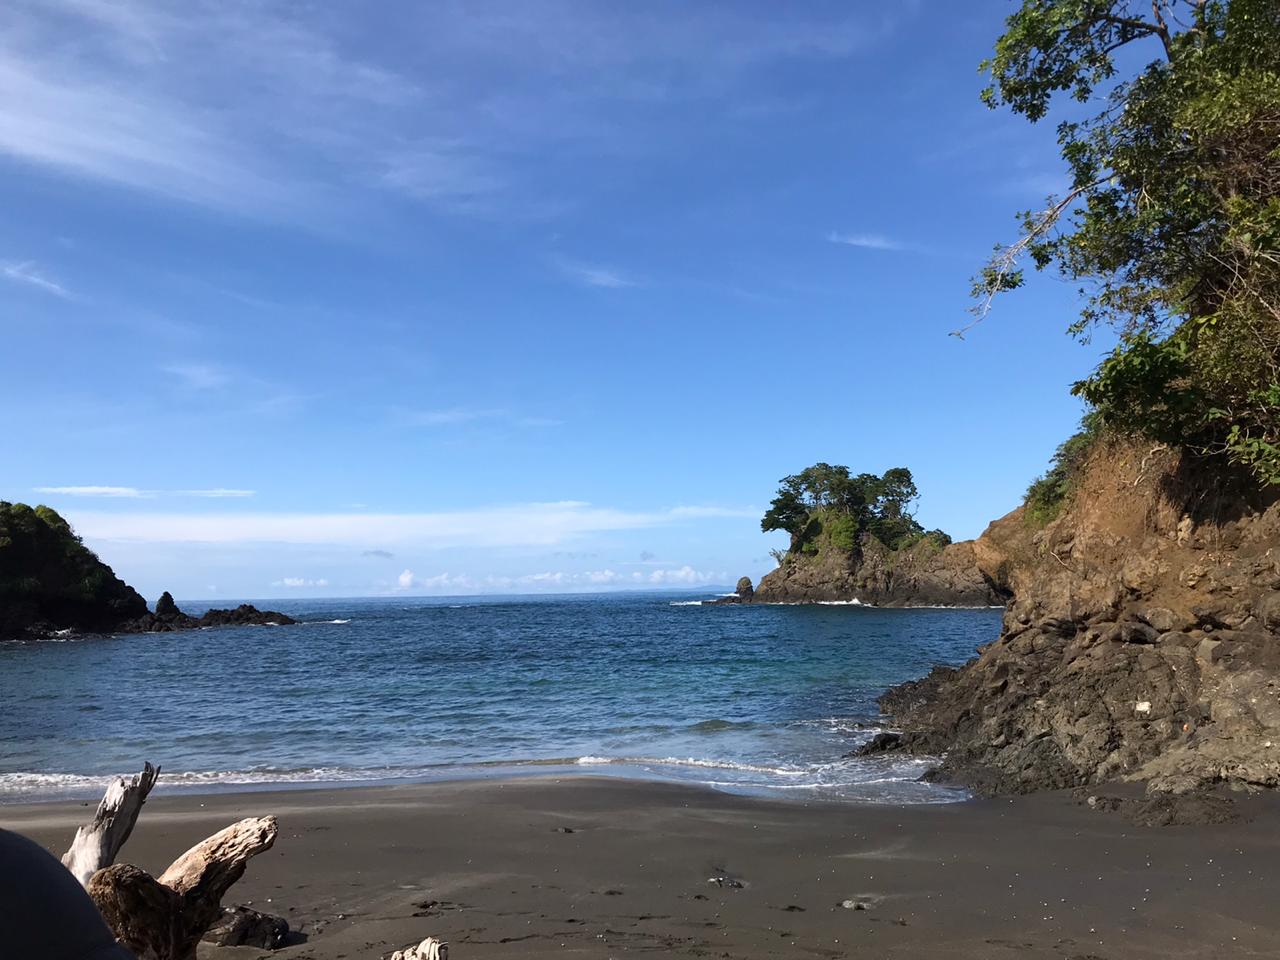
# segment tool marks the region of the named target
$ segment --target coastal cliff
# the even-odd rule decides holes
[[[44,636],[63,631],[83,633],[145,633],[234,625],[283,625],[297,622],[284,614],[243,604],[233,609],[212,609],[195,618],[181,611],[166,591],[151,613],[144,598],[81,542],[66,520],[50,507],[0,501],[0,641]]]
[[[15,637],[34,631],[71,629],[91,632],[114,629],[119,624],[148,614],[144,598],[122,580],[78,539],[65,519],[49,507],[0,501],[0,639]]]
[[[769,603],[857,602],[886,607],[925,606],[981,607],[1002,605],[1006,597],[999,586],[987,579],[977,563],[973,541],[945,544],[927,535],[912,545],[891,550],[872,535],[864,535],[855,550],[844,550],[826,540],[813,555],[787,554],[777,568],[763,578],[748,602]]]
[[[1070,496],[1057,516],[1041,524],[1022,507],[992,524],[972,547],[977,566],[991,583],[1011,597],[1000,636],[958,671],[945,668],[888,692],[880,703],[904,730],[901,738],[881,738],[869,748],[946,755],[940,775],[991,792],[1024,792],[1126,779],[1147,781],[1151,790],[1178,793],[1215,782],[1276,787],[1280,780],[1280,497],[1223,466],[1158,446],[1113,441],[1097,443],[1081,464]]]

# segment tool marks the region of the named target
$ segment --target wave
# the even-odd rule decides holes
[[[751,721],[731,721],[714,718],[691,724],[685,728],[688,732],[703,733],[713,733],[728,730],[745,730],[758,728],[759,724]]]
[[[668,604],[671,606],[689,606],[702,605],[706,601],[700,600],[689,600],[685,601],[672,601]]]

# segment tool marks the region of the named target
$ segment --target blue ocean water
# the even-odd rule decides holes
[[[698,782],[729,790],[808,798],[916,802],[957,799],[957,791],[916,781],[928,763],[901,759],[850,759],[843,756],[880,729],[874,698],[888,685],[923,674],[935,663],[960,663],[999,632],[1000,610],[891,610],[854,606],[702,606],[685,595],[645,593],[536,598],[386,599],[258,602],[305,621],[291,627],[257,627],[0,644],[0,802],[98,794],[107,775],[136,771],[145,759],[162,765],[166,790],[453,778],[516,773],[603,773]]]

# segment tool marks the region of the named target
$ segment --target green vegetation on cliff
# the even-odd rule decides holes
[[[1083,118],[1060,122],[1056,134],[1072,187],[1064,197],[1050,197],[1046,209],[1022,214],[1023,238],[998,250],[975,284],[980,319],[996,294],[1021,285],[1020,261],[1028,254],[1037,269],[1052,267],[1081,286],[1085,306],[1070,331],[1085,339],[1100,325],[1116,331],[1119,345],[1074,391],[1091,406],[1097,427],[1228,459],[1251,469],[1262,484],[1280,484],[1280,3],[1272,0],[1023,0],[984,66],[992,80],[983,97],[990,106],[1004,105],[1034,122],[1046,117],[1060,92],[1094,108]],[[1043,502],[1054,482],[1052,473],[1028,502]]]
[[[32,626],[45,625],[56,628],[109,629],[147,612],[146,602],[80,541],[66,521],[52,508],[0,501],[0,638],[18,635]]]
[[[919,494],[910,470],[904,467],[893,468],[878,476],[868,473],[852,475],[846,466],[818,463],[784,479],[761,522],[763,531],[783,530],[792,535],[788,554],[815,555],[824,544],[848,553],[857,552],[864,536],[872,536],[890,550],[904,549],[927,539],[941,547],[949,543],[951,538],[939,530],[925,531],[915,518],[912,507]]]

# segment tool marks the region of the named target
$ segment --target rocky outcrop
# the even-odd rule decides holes
[[[703,601],[703,604],[718,605],[751,603],[754,595],[753,583],[749,577],[743,576],[737,582],[734,593],[707,601]]]
[[[232,609],[210,609],[198,617],[192,617],[179,609],[170,594],[166,591],[157,602],[155,612],[145,614],[135,620],[119,625],[113,632],[164,632],[226,626],[275,626],[295,624],[297,621],[285,614],[275,611],[263,611],[249,604],[242,604]]]
[[[928,537],[904,549],[890,550],[872,536],[864,536],[857,551],[842,550],[820,540],[814,554],[789,553],[777,569],[763,577],[750,602],[765,603],[811,603],[855,600],[868,605],[896,607],[919,606],[950,606],[973,607],[1002,605],[1007,596],[984,575],[977,562],[972,540],[943,546]]]
[[[182,612],[167,591],[158,599],[154,613],[148,611],[145,599],[121,579],[78,539],[67,522],[52,509],[0,501],[0,640],[36,638],[69,632],[87,633],[160,632],[232,625],[283,625],[297,622],[287,615],[243,604],[233,609],[213,609],[196,618]]]
[[[82,544],[65,520],[51,508],[0,501],[0,640],[72,630],[88,632],[112,629],[119,623],[146,614],[146,601]]]
[[[992,524],[972,548],[979,568],[997,588],[1011,595],[1001,634],[967,665],[894,689],[881,700],[904,731],[898,749],[946,756],[939,775],[969,783],[986,792],[1019,792],[1123,780],[1146,780],[1153,791],[1180,792],[1217,783],[1280,786],[1280,501],[1247,480],[1162,448],[1104,443],[1092,452],[1060,517],[1037,529],[1018,510]]]

